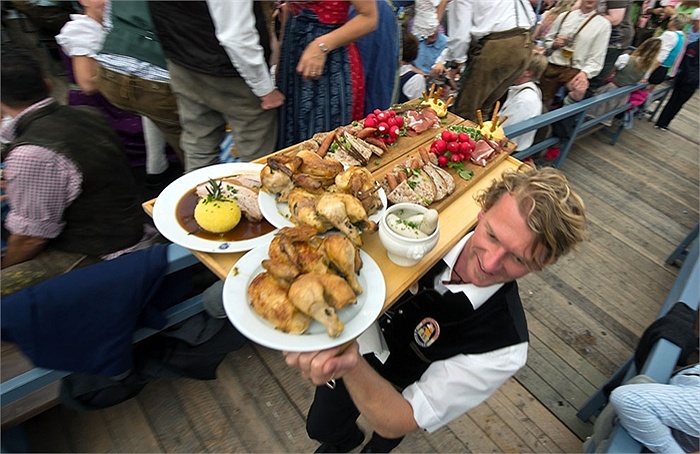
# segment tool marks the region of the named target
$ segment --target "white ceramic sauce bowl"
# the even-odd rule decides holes
[[[387,208],[380,221],[379,226],[379,237],[382,244],[387,251],[387,254],[390,260],[399,266],[408,267],[412,266],[419,262],[423,257],[435,247],[439,239],[440,233],[439,224],[433,233],[424,238],[415,239],[407,237],[395,232],[388,226],[386,221],[387,215],[394,213],[401,210],[414,212],[420,214],[424,214],[429,210],[421,205],[410,203],[398,203]]]

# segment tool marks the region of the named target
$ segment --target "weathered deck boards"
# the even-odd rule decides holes
[[[637,121],[633,130],[625,132],[614,148],[598,133],[581,139],[562,167],[587,204],[592,238],[577,254],[564,258],[551,268],[520,281],[531,333],[531,349],[527,366],[482,405],[433,434],[419,433],[409,435],[396,452],[580,452],[582,440],[590,433],[591,424],[578,420],[574,415],[589,395],[631,354],[642,331],[653,320],[678,271],[663,264],[667,256],[698,220],[698,96],[694,97],[671,125],[671,132],[661,132],[645,121]],[[284,364],[279,353],[257,346],[249,346],[226,357],[217,381],[161,380],[150,384],[136,399],[109,409],[85,415],[59,406],[31,420],[26,427],[35,450],[61,452],[197,452],[201,451],[254,452],[310,452],[317,446],[305,434],[305,414],[312,399],[312,388]]]
[[[636,121],[634,129],[623,133],[616,147],[609,146],[600,132],[579,140],[562,167],[587,204],[592,238],[577,254],[564,258],[551,268],[519,281],[529,323],[531,344],[528,365],[482,405],[433,434],[419,433],[408,435],[395,452],[581,452],[581,441],[589,434],[592,426],[577,419],[575,414],[587,397],[631,354],[642,331],[653,320],[678,271],[663,264],[666,257],[698,221],[699,196],[700,96],[696,94],[671,124],[671,132],[658,131],[648,121]],[[84,413],[58,406],[26,422],[26,428],[34,452],[311,452],[318,446],[305,433],[305,415],[313,397],[311,386],[284,364],[279,353],[251,344],[227,356],[215,381],[171,380],[162,379],[149,384],[137,398],[103,411]],[[361,425],[368,431],[367,423],[360,418]]]

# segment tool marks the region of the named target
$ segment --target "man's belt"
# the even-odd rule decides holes
[[[531,30],[522,28],[513,28],[513,29],[502,31],[497,32],[493,32],[480,39],[484,40],[498,40],[505,39],[527,34]]]

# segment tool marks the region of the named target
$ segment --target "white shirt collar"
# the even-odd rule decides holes
[[[15,140],[17,132],[16,130],[19,119],[28,114],[37,110],[38,110],[55,101],[52,97],[48,97],[26,108],[15,117],[10,120],[3,120],[2,128],[0,131],[0,141],[7,143]]]
[[[452,293],[462,292],[466,295],[475,310],[482,305],[502,287],[503,283],[493,285],[485,287],[479,287],[471,283],[465,284],[442,284],[443,281],[449,281],[451,276],[452,270],[462,249],[474,232],[472,231],[456,244],[442,259],[448,266],[444,273],[436,278],[436,288],[442,286]]]

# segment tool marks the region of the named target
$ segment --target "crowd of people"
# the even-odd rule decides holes
[[[54,35],[63,52],[72,83],[69,107],[52,98],[37,61],[25,50],[9,45],[2,47],[2,114],[12,118],[3,130],[3,185],[10,208],[3,225],[9,235],[3,261],[3,295],[37,284],[51,277],[151,245],[158,237],[141,214],[139,193],[129,167],[145,163],[147,174],[160,176],[174,159],[186,172],[219,163],[220,145],[229,129],[240,160],[249,161],[364,117],[365,113],[420,96],[430,81],[441,80],[457,93],[451,111],[469,120],[489,116],[498,101],[513,123],[621,86],[647,80],[654,86],[675,75],[675,90],[657,125],[663,129],[698,87],[697,68],[699,9],[680,9],[694,2],[660,1],[668,20],[633,50],[636,20],[630,0],[568,0],[533,2],[527,0],[303,1],[286,2],[214,1],[80,0]],[[364,452],[389,452],[410,432],[420,429],[433,432],[485,400],[525,364],[529,336],[515,280],[556,262],[587,238],[584,205],[560,171],[526,167],[507,175],[479,196],[480,222],[420,281],[418,292],[408,293],[377,322],[392,354],[383,362],[357,342],[345,350],[285,354],[286,361],[318,386],[307,424],[309,436],[321,442],[319,452],[349,452],[365,440],[355,420],[362,413],[375,430]],[[441,337],[420,342],[414,332],[426,317],[441,327]],[[143,133],[143,163],[129,162],[129,136]],[[17,7],[40,24],[37,1],[16,1]],[[534,132],[514,139],[523,149],[534,141]],[[656,7],[645,3],[639,16],[655,14]],[[98,111],[73,106],[98,106]]]

